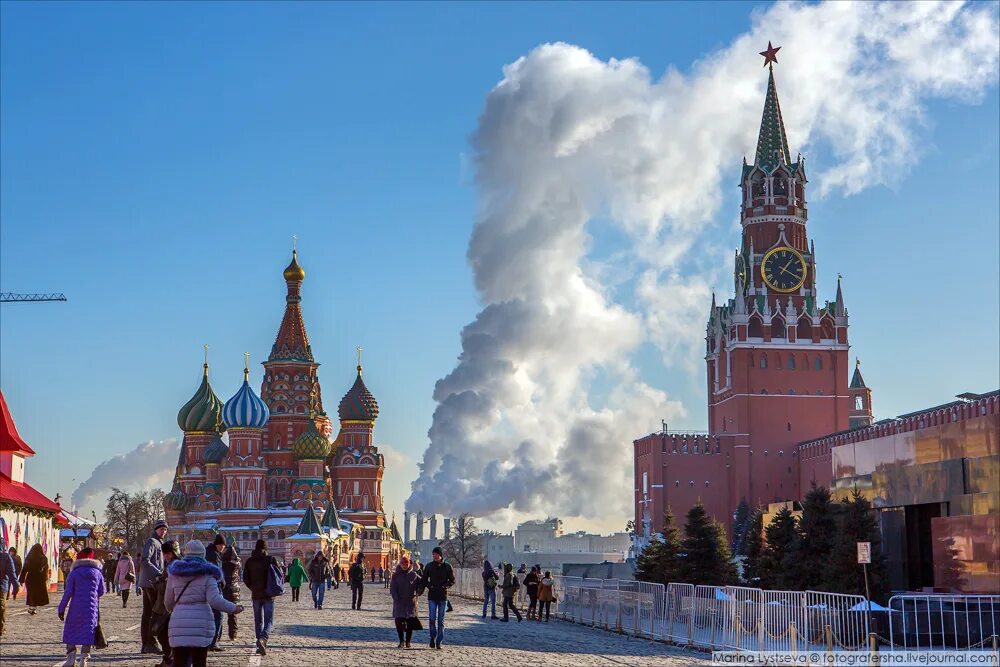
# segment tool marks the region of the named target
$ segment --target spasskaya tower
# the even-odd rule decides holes
[[[796,445],[801,442],[871,422],[870,391],[851,390],[847,310],[839,277],[834,299],[821,302],[816,278],[817,254],[808,234],[807,175],[803,156],[791,157],[773,73],[778,49],[770,45],[762,54],[769,71],[763,111],[753,163],[743,162],[740,181],[742,241],[734,257],[733,297],[718,305],[713,294],[706,331],[708,434],[655,433],[635,441],[637,529],[641,531],[644,522],[656,533],[667,504],[679,518],[698,500],[727,528],[736,505],[744,498],[752,507],[785,500],[796,500],[808,489],[809,475],[801,476]],[[856,393],[864,403],[859,413]]]

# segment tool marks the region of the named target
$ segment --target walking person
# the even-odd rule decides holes
[[[113,579],[122,599],[123,608],[127,608],[127,604],[130,594],[131,587],[136,580],[136,574],[134,562],[127,551],[123,551],[118,560]]]
[[[2,549],[3,545],[0,539],[0,637],[4,635],[6,620],[6,604],[8,593],[12,590],[16,591],[18,586],[17,579],[17,571],[15,563],[10,554]]]
[[[308,581],[309,577],[299,558],[295,557],[288,568],[287,575],[287,579],[292,591],[292,601],[297,602],[300,598],[300,589],[304,581]]]
[[[424,571],[423,586],[427,593],[429,618],[430,644],[431,648],[440,649],[444,636],[445,616],[447,605],[447,590],[454,585],[456,580],[451,565],[444,560],[443,552],[440,546],[436,546],[432,551],[432,562],[428,564]]]
[[[141,567],[137,582],[142,594],[142,610],[140,627],[141,649],[141,654],[163,654],[150,628],[152,609],[155,603],[155,592],[153,588],[153,583],[155,579],[163,570],[162,542],[168,529],[167,523],[163,520],[157,520],[154,525],[153,533],[144,543],[140,557]]]
[[[169,638],[169,620],[171,615],[165,606],[166,588],[169,575],[169,568],[170,564],[181,558],[180,548],[177,542],[173,540],[168,540],[163,542],[162,550],[165,569],[154,581],[155,600],[151,624],[153,633],[158,640],[163,651],[162,661],[156,667],[173,667],[173,654]]]
[[[322,609],[327,583],[332,574],[327,558],[322,551],[317,551],[310,563],[308,569],[308,575],[310,583],[310,587],[315,609]]]
[[[217,533],[210,548],[206,549],[206,561],[222,569],[222,563],[221,556],[222,552],[225,548],[225,539],[222,535]],[[223,615],[222,611],[213,608],[213,617],[215,624],[215,636],[213,641],[208,648],[209,651],[220,651],[223,649],[217,645],[222,635],[222,625]],[[222,580],[219,581],[220,593],[223,587],[224,583]]]
[[[331,582],[334,589],[335,590],[339,589],[339,586],[342,575],[342,568],[338,561],[333,567],[332,570],[333,573],[331,578]],[[329,591],[329,585],[328,588]]]
[[[354,564],[352,564],[348,571],[348,577],[352,593],[352,609],[360,610],[361,607],[364,589],[365,576],[364,553],[359,553]]]
[[[507,562],[504,566],[504,575],[501,587],[503,602],[503,622],[509,622],[508,610],[513,611],[516,617],[518,622],[523,621],[521,615],[514,601],[514,597],[519,587],[519,581],[513,570],[513,565]]]
[[[496,590],[498,583],[497,576],[489,559],[484,559],[482,575],[483,581],[483,599],[482,618],[486,619],[487,608],[489,604],[491,607],[491,619],[498,619],[496,612]]]
[[[62,667],[73,667],[76,661],[77,646],[80,646],[81,655],[80,666],[87,667],[99,620],[99,599],[105,592],[105,583],[103,575],[103,564],[95,558],[94,550],[88,547],[80,550],[65,581],[64,593],[58,607],[58,618],[64,622],[63,641],[66,645],[66,658]]]
[[[524,586],[529,599],[529,605],[527,614],[527,618],[530,620],[536,617],[538,601],[538,589],[541,577],[538,566],[533,566],[528,574],[524,575],[523,582]]]
[[[117,594],[118,590],[116,585],[117,559],[110,553],[105,556],[103,562],[102,571],[105,581],[105,589],[108,594],[113,592]]]
[[[11,546],[8,551],[8,553],[12,560],[15,570],[11,597],[16,600],[19,590],[18,577],[22,569],[22,561],[15,547]]]
[[[235,548],[231,545],[226,547],[222,554],[223,590],[223,597],[231,602],[238,603],[240,596],[240,581],[241,561]],[[232,641],[236,640],[238,630],[236,613],[227,613],[228,638]]]
[[[50,568],[48,560],[44,553],[41,545],[37,543],[31,547],[26,556],[18,579],[24,586],[26,590],[26,601],[29,615],[37,614],[37,607],[49,605],[48,582],[50,574]]]
[[[222,576],[221,569],[206,561],[206,548],[199,540],[192,540],[183,545],[184,558],[170,563],[164,601],[165,609],[170,612],[168,636],[174,665],[182,667],[191,663],[192,667],[206,667],[208,648],[216,636],[212,609],[239,614],[244,608],[224,599],[219,586]]]
[[[417,598],[420,594],[421,581],[412,565],[408,556],[404,554],[401,558],[391,578],[389,591],[393,602],[392,612],[399,641],[398,648],[410,648],[412,636],[415,627],[419,627],[416,608]]]
[[[266,649],[273,623],[274,600],[269,589],[269,580],[273,568],[279,573],[281,569],[278,561],[267,553],[266,542],[262,539],[258,539],[254,549],[243,568],[243,581],[251,591],[251,599],[253,607],[257,655],[266,655]]]
[[[554,582],[550,571],[546,571],[543,578],[540,581],[538,589],[538,601],[537,620],[542,621],[542,613],[544,609],[545,622],[549,622],[551,603],[555,600],[554,589]]]

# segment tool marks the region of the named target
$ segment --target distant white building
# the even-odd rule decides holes
[[[623,532],[601,535],[580,531],[568,534],[563,534],[563,522],[557,518],[547,518],[543,520],[531,520],[519,524],[514,534],[515,545],[518,552],[537,552],[575,554],[595,554],[610,555],[611,562],[621,562],[629,551],[631,539],[629,533]],[[574,562],[589,562],[581,559]]]

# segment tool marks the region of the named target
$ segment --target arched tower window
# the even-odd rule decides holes
[[[760,360],[759,365],[761,369],[767,369],[768,365],[768,362],[766,354],[761,356]]]
[[[786,334],[784,321],[781,317],[777,316],[772,319],[771,326],[771,334],[772,338],[785,338]]]
[[[822,320],[821,325],[821,339],[833,339],[835,336],[835,327],[832,319],[828,317]]]
[[[822,360],[820,356],[818,354],[815,358],[814,363],[814,369],[817,370],[822,370],[823,366]]]
[[[796,368],[796,366],[794,357],[795,356],[790,354],[788,357],[787,362],[787,368],[792,370]]]
[[[750,319],[748,330],[748,336],[752,338],[762,338],[763,336],[762,320],[759,316],[755,314]]]
[[[806,318],[800,318],[798,322],[796,334],[798,340],[812,340],[812,323]]]
[[[860,411],[864,409],[862,396],[858,395],[855,398],[855,410]]]

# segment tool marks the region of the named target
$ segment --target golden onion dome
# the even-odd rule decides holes
[[[305,271],[299,264],[297,261],[297,251],[293,249],[293,256],[291,262],[284,270],[283,274],[285,281],[302,281],[305,276]]]

